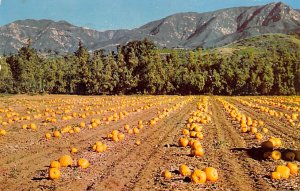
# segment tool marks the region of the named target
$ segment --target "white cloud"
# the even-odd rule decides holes
[[[2,1],[3,0],[0,0],[0,6],[2,2]]]

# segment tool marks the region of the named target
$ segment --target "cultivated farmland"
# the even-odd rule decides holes
[[[0,97],[0,190],[197,190],[201,189],[212,190],[300,190],[300,180],[297,169],[300,165],[300,97],[229,97],[207,96],[69,96],[57,95],[31,96],[17,95]]]

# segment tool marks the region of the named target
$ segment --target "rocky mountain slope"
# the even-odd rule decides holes
[[[110,30],[102,32],[81,27],[75,26],[65,21],[37,20],[26,20],[16,21],[7,25],[0,27],[0,54],[7,54],[14,53],[30,39],[34,48],[42,52],[47,52],[54,51],[61,53],[74,52],[77,48],[78,42],[81,40],[89,50],[93,50],[103,48],[112,48],[119,44],[123,44],[132,40],[139,40],[146,38],[153,40],[158,46],[171,48],[176,47],[190,48],[203,47],[205,48],[221,46],[227,44],[243,39],[268,33],[282,33],[287,34],[300,29],[300,11],[292,8],[280,2],[278,3],[273,3],[262,6],[229,8],[205,13],[196,13],[192,12],[175,14],[162,19],[148,23],[138,28],[131,30]]]

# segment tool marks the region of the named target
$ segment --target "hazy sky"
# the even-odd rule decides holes
[[[246,6],[268,4],[266,3],[275,2],[271,0],[0,0],[0,24],[1,26],[16,20],[31,19],[40,19],[65,20],[77,26],[83,26],[99,30],[114,29],[119,29],[121,28],[130,29],[138,27],[150,21],[156,20],[175,13],[182,12],[187,12],[191,11],[196,12],[205,12],[229,7]],[[300,0],[283,0],[283,2],[294,8],[300,9]]]

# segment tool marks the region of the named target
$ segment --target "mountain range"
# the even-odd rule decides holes
[[[47,53],[54,52],[62,54],[75,51],[80,40],[91,51],[98,49],[111,49],[120,44],[124,44],[133,40],[140,40],[147,38],[153,41],[157,46],[171,48],[198,48],[196,47],[208,48],[221,46],[251,37],[269,33],[279,33],[288,34],[296,31],[300,31],[300,10],[297,10],[281,2],[276,3],[272,3],[261,6],[243,7],[228,8],[211,12],[201,13],[190,12],[171,15],[162,19],[150,22],[138,28],[130,30],[108,30],[103,32],[82,27],[75,26],[65,21],[39,20],[19,20],[0,27],[0,54],[9,54],[17,52],[19,48],[25,45],[30,37],[33,47],[41,52]]]

